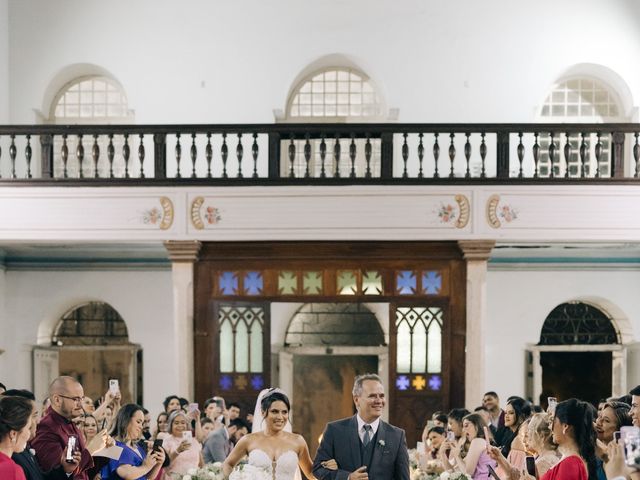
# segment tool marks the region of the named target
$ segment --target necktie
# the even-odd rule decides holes
[[[372,429],[371,425],[367,424],[366,424],[362,427],[364,428],[363,445],[365,447],[367,447],[371,440],[371,433]]]

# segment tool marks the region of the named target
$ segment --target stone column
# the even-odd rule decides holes
[[[486,295],[487,273],[487,263],[495,243],[493,240],[471,240],[457,242],[463,253],[467,268],[466,293],[466,343],[465,366],[465,407],[471,410],[481,402],[482,396],[486,390],[485,333],[487,326],[487,302]]]
[[[190,399],[194,398],[194,304],[194,265],[201,247],[200,241],[166,241],[164,245],[168,252],[172,265],[173,298],[174,302],[173,315],[173,334],[175,341],[175,348],[172,359],[177,368],[177,378],[178,382],[176,394]]]

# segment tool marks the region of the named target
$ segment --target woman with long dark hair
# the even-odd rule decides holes
[[[0,396],[0,478],[24,480],[25,476],[22,468],[15,463],[10,457],[15,453],[23,452],[31,435],[32,414],[34,411],[34,405],[32,401],[26,398],[11,396]]]
[[[553,441],[557,444],[562,457],[561,461],[553,467],[540,480],[597,480],[596,461],[596,434],[593,424],[594,420],[593,415],[594,408],[585,402],[573,398],[559,403],[556,407],[552,425]]]
[[[143,437],[142,433],[144,420],[143,408],[135,404],[126,404],[118,411],[111,433],[115,440],[116,445],[124,448],[118,460],[110,460],[101,472],[102,480],[118,480],[122,479],[151,480],[156,478],[165,458],[165,454],[162,449],[147,451],[137,443]]]

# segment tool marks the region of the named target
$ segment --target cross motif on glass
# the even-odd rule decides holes
[[[244,288],[247,295],[258,295],[262,293],[263,287],[263,280],[262,273],[258,271],[250,271],[245,274],[244,280]]]
[[[409,386],[410,386],[410,382],[409,378],[405,375],[401,375],[396,378],[396,386],[399,390],[403,391],[408,390]]]
[[[427,271],[422,273],[422,289],[424,293],[428,294],[435,295],[439,293],[442,287],[442,277],[439,272],[435,271]]]
[[[418,376],[415,376],[412,382],[413,387],[418,391],[419,391],[423,390],[426,386],[426,381],[425,377],[421,375],[416,375]]]
[[[220,378],[219,384],[222,390],[229,390],[231,389],[233,385],[233,381],[230,375],[222,375]]]
[[[251,385],[253,389],[257,391],[262,389],[264,385],[264,381],[261,375],[253,375],[251,379]]]
[[[433,375],[429,380],[429,388],[434,391],[437,391],[441,389],[442,385],[442,380],[440,376],[436,375]]]
[[[238,279],[234,272],[228,271],[224,271],[219,274],[218,281],[220,293],[223,295],[236,295],[238,292]]]
[[[245,375],[238,375],[235,380],[235,384],[236,388],[240,390],[244,390],[246,389],[248,385],[248,381]]]
[[[416,277],[414,271],[400,271],[396,273],[396,289],[399,294],[404,295],[410,295],[416,293]]]

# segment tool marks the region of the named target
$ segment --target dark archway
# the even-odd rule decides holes
[[[554,396],[560,400],[575,397],[595,403],[611,395],[612,381],[612,351],[597,351],[597,346],[619,344],[620,335],[610,318],[605,312],[591,305],[581,302],[568,302],[560,305],[553,309],[546,319],[542,328],[539,345],[544,346],[558,346],[557,350],[541,352],[540,362],[542,367],[542,383],[543,387],[540,403],[545,406],[547,397]]]

